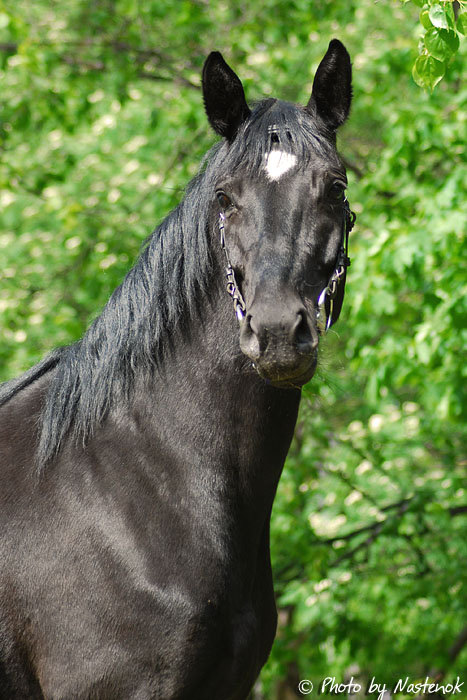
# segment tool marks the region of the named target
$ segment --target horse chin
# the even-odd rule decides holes
[[[285,389],[299,389],[309,381],[313,376],[315,372],[317,364],[317,354],[306,358],[306,362],[302,362],[296,368],[276,366],[269,364],[262,364],[260,361],[255,363],[256,370],[260,376],[268,384],[276,388]]]

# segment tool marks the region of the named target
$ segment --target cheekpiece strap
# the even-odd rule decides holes
[[[226,259],[226,274],[227,284],[226,286],[228,294],[232,297],[236,316],[239,322],[244,318],[246,311],[246,305],[237,283],[235,276],[234,270],[231,264],[227,249],[225,243],[225,228],[224,224],[225,220],[225,215],[220,211],[219,218],[219,222],[220,244],[224,251]]]
[[[348,241],[350,232],[354,225],[356,218],[355,213],[351,211],[347,199],[344,200],[344,212],[342,228],[341,242],[336,262],[335,268],[327,284],[320,294],[317,303],[317,324],[319,332],[324,333],[338,320],[342,306],[345,292],[346,272],[351,263],[348,253]]]

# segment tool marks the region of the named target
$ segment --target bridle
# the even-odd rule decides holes
[[[316,318],[318,329],[321,333],[325,332],[338,320],[342,306],[344,297],[346,277],[346,269],[351,263],[348,253],[348,238],[356,219],[355,213],[351,211],[347,199],[345,199],[341,238],[339,249],[334,270],[326,285],[319,295],[317,305]],[[246,311],[246,304],[238,286],[225,242],[225,213],[219,212],[219,223],[220,243],[226,258],[226,267],[227,291],[233,300],[235,313],[239,322],[243,321]]]
[[[342,306],[345,292],[346,272],[351,263],[348,253],[348,243],[349,235],[354,225],[356,218],[356,214],[350,210],[350,207],[347,199],[345,199],[341,238],[339,250],[334,270],[327,284],[321,292],[318,298],[316,318],[318,329],[323,334],[338,320]]]
[[[237,283],[234,272],[225,243],[225,231],[224,227],[225,217],[224,213],[220,211],[219,218],[219,224],[220,242],[221,246],[224,251],[226,259],[226,273],[227,283],[226,287],[229,294],[233,298],[235,312],[239,322],[244,318],[246,310],[246,305]]]

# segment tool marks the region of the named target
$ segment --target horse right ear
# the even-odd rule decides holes
[[[234,139],[239,127],[248,117],[251,113],[246,101],[242,84],[239,78],[227,64],[219,52],[212,52],[206,60],[203,68],[202,81],[204,102],[207,116],[211,125],[216,132],[230,141]]]

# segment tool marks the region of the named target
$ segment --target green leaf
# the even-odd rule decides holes
[[[458,16],[457,23],[457,29],[461,34],[466,35],[467,33],[467,12],[463,12]]]
[[[441,62],[429,55],[423,54],[417,58],[412,70],[412,75],[415,82],[420,86],[432,90],[442,78],[445,72],[445,65]]]
[[[421,12],[420,13],[419,18],[422,25],[425,29],[431,29],[433,26],[430,19],[429,15],[429,11],[426,9]]]
[[[429,12],[429,18],[434,27],[446,29],[454,28],[454,16],[451,3],[445,3],[444,6],[437,3],[430,7]]]
[[[446,61],[455,53],[456,53],[459,47],[459,39],[456,33],[453,31],[442,29],[433,28],[425,34],[424,41],[429,54],[440,61]]]

